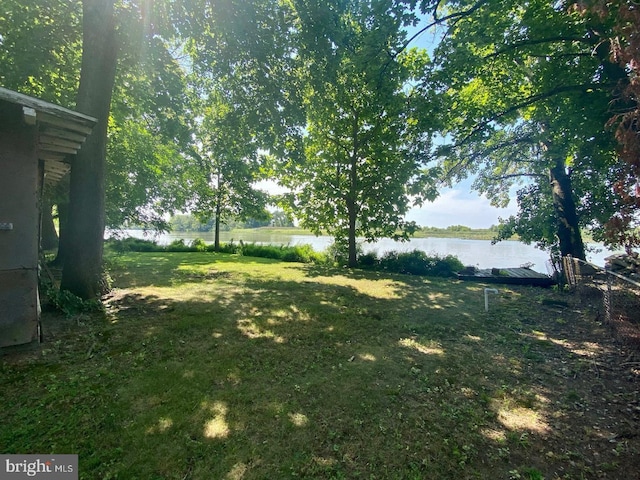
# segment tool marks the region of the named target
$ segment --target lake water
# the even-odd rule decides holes
[[[414,238],[407,242],[396,242],[390,239],[382,239],[372,244],[363,243],[363,249],[366,253],[373,251],[380,254],[393,250],[398,251],[409,251],[417,249],[430,253],[436,253],[442,255],[455,255],[464,265],[473,265],[479,268],[503,268],[518,267],[525,264],[533,264],[532,268],[536,271],[544,273],[551,273],[548,266],[549,257],[547,253],[532,246],[515,241],[502,241],[494,245],[488,240],[470,240],[450,238]],[[241,238],[228,232],[221,232],[221,242],[225,243],[230,241],[250,243],[281,245],[294,245],[309,244],[317,251],[323,251],[333,242],[332,237],[326,236],[298,235],[277,235],[262,231],[243,232]],[[182,238],[187,243],[196,238],[201,238],[207,243],[214,243],[214,232],[178,232],[156,235],[138,230],[125,230],[125,236],[155,240],[162,246]],[[587,255],[589,261],[600,266],[604,266],[604,258],[614,253],[600,245],[590,244],[595,250]]]

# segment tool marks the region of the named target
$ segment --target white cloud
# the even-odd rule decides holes
[[[440,195],[433,203],[427,203],[421,207],[411,209],[406,217],[410,221],[415,221],[418,225],[442,228],[453,225],[463,225],[473,228],[487,228],[498,223],[498,217],[504,218],[517,213],[517,206],[514,199],[507,208],[502,209],[491,206],[488,199],[469,190],[470,181],[466,181],[455,187],[441,190]],[[264,180],[255,184],[255,187],[272,194],[281,194],[289,191],[272,180]]]
[[[498,223],[498,217],[505,218],[517,212],[517,206],[513,200],[506,209],[498,208],[491,206],[487,198],[479,196],[475,193],[466,193],[463,189],[445,189],[433,203],[428,203],[418,208],[414,208],[408,213],[407,218],[422,226],[428,226],[442,228],[453,225],[463,225],[473,228],[487,228]]]

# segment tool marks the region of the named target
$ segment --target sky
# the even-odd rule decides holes
[[[412,208],[407,215],[407,220],[412,221],[423,227],[431,227],[444,228],[454,225],[463,225],[475,229],[488,228],[499,223],[499,217],[506,218],[517,213],[515,199],[511,202],[507,208],[503,209],[496,208],[490,205],[489,200],[470,190],[471,181],[467,180],[451,188],[441,188],[439,197],[433,203],[426,203],[418,208]],[[260,181],[255,187],[273,194],[281,194],[288,191],[273,181]]]
[[[427,203],[420,207],[411,209],[406,218],[410,221],[415,221],[419,226],[443,228],[454,225],[463,225],[474,229],[488,228],[499,223],[499,218],[506,218],[517,213],[517,205],[514,197],[507,208],[502,209],[491,206],[488,199],[474,191],[470,187],[473,179],[469,179],[449,188],[441,188],[439,197],[433,202]],[[411,43],[411,47],[425,48],[431,55],[442,32],[431,30],[418,35]],[[285,192],[279,187],[274,182],[261,182],[257,187],[274,194]],[[408,28],[408,34],[411,38],[420,28],[420,26]],[[426,19],[421,24],[429,23]]]
[[[432,227],[445,228],[452,225],[463,225],[472,228],[488,228],[499,223],[499,217],[506,218],[517,213],[517,204],[513,199],[507,208],[501,209],[491,206],[487,198],[479,196],[477,192],[470,191],[469,182],[464,182],[452,188],[442,189],[438,198],[432,203],[426,203],[421,207],[412,209],[407,216],[407,220],[414,221],[419,225],[425,227]]]
[[[517,205],[514,197],[507,208],[501,209],[491,206],[488,199],[471,190],[472,180],[466,180],[450,188],[442,189],[438,198],[432,203],[428,203],[419,208],[412,209],[407,216],[408,220],[415,221],[418,225],[443,228],[453,225],[463,225],[473,228],[486,228],[499,223],[499,218],[506,218],[517,213]],[[417,36],[410,45],[412,47],[425,48],[432,56],[433,50],[443,32],[434,30],[428,30]],[[408,34],[410,38],[419,31],[422,26],[429,22],[424,18],[420,25],[408,28]]]

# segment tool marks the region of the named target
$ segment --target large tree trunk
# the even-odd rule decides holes
[[[96,117],[98,122],[72,163],[68,228],[66,233],[68,250],[64,263],[61,287],[84,299],[97,298],[100,294],[104,230],[105,220],[105,170],[107,129],[118,54],[114,10],[114,0],[83,0],[83,50],[80,82],[76,107],[77,111]]]
[[[570,255],[578,259],[586,260],[585,249],[580,230],[570,177],[567,173],[563,161],[558,160],[549,172],[552,191],[553,203],[557,221],[557,234],[559,241],[560,251],[562,256]]]

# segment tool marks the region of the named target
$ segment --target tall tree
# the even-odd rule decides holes
[[[431,174],[426,168],[429,136],[418,111],[418,99],[411,81],[422,75],[427,60],[424,52],[402,52],[405,39],[404,27],[415,19],[406,7],[415,3],[398,0],[303,1],[253,0],[242,2],[214,1],[203,2],[199,17],[191,22],[201,30],[191,40],[190,47],[196,67],[204,69],[226,86],[232,94],[232,103],[245,112],[258,133],[258,141],[275,157],[279,181],[292,190],[284,206],[301,219],[301,224],[317,232],[327,231],[348,249],[350,265],[356,264],[356,236],[364,236],[368,241],[383,236],[406,238],[416,226],[403,220],[408,208],[436,195]]]
[[[256,138],[247,120],[246,116],[236,110],[225,99],[222,91],[212,91],[209,96],[209,104],[204,108],[202,123],[200,127],[202,144],[201,163],[201,176],[194,189],[193,210],[198,217],[206,221],[212,218],[215,220],[214,249],[220,251],[220,226],[229,219],[268,218],[268,213],[265,208],[269,196],[253,186],[260,177],[261,165]]]
[[[337,243],[346,247],[349,266],[357,264],[357,236],[372,241],[381,237],[405,239],[414,231],[416,225],[403,219],[409,208],[436,196],[432,174],[426,167],[431,139],[425,123],[419,121],[419,100],[412,82],[423,74],[428,60],[424,51],[413,50],[399,54],[405,39],[404,27],[408,19],[403,2],[390,1],[333,1],[320,3],[295,2],[297,39],[307,125],[304,141],[305,154],[303,161],[287,161],[282,164],[283,183],[292,189],[289,208],[301,221],[301,225],[317,233],[325,232],[335,237]]]
[[[625,246],[629,252],[632,247],[640,246],[640,224],[637,213],[640,208],[640,139],[638,126],[640,122],[640,42],[638,34],[640,27],[640,9],[637,2],[626,0],[611,1],[597,0],[586,0],[575,2],[574,7],[587,21],[594,16],[603,27],[601,34],[609,46],[611,61],[627,72],[627,77],[622,80],[614,93],[612,115],[607,124],[614,130],[622,163],[614,189],[617,195],[618,207],[606,224],[605,242],[617,246]]]
[[[190,101],[184,66],[179,63],[179,42],[175,41],[175,26],[180,22],[172,17],[171,4],[141,0],[134,2],[114,1],[114,10],[118,50],[118,63],[109,120],[101,125],[108,125],[105,204],[104,222],[113,228],[127,222],[165,229],[164,214],[183,207],[187,199],[182,187],[184,179],[192,173],[189,107]],[[0,45],[0,81],[3,85],[71,108],[75,108],[82,57],[82,1],[65,2],[0,0]],[[62,264],[69,236],[65,231],[68,203],[68,177],[66,187],[45,191],[46,198],[57,204],[60,218],[60,244],[57,258]]]
[[[175,62],[166,52],[166,46],[152,19],[156,18],[149,2],[116,4],[115,1],[83,0],[83,42],[82,63],[76,109],[98,118],[98,124],[72,164],[69,210],[64,245],[66,249],[61,287],[83,298],[94,298],[100,295],[104,230],[106,221],[107,134],[111,116],[111,101],[116,83],[116,70],[119,58],[126,74],[121,78],[133,92],[148,90],[144,95],[132,96],[120,89],[119,129],[112,129],[112,135],[122,135],[122,127],[129,127],[126,133],[133,142],[121,142],[118,148],[111,149],[112,157],[126,162],[127,178],[143,178],[145,171],[128,160],[143,156],[164,164],[183,158],[170,147],[159,145],[148,133],[136,127],[132,122],[141,118],[147,121],[147,130],[157,129],[157,136],[175,144],[188,136],[175,119],[176,105],[182,91],[181,75],[176,72]],[[120,212],[132,204],[139,209],[149,202],[148,188],[156,182],[147,178],[142,189],[147,195],[135,197],[120,198]],[[145,72],[136,72],[135,67],[140,64],[155,66],[155,75]],[[138,108],[122,108],[127,100]],[[167,82],[177,82],[177,87],[167,89]],[[118,151],[128,153],[117,158]]]
[[[561,255],[585,256],[580,230],[582,226],[602,219],[592,207],[594,197],[586,189],[576,190],[576,183],[584,185],[589,178],[605,179],[611,185],[610,174],[614,170],[611,137],[604,129],[602,119],[606,118],[611,89],[619,79],[621,73],[609,63],[599,47],[601,39],[595,28],[561,2],[534,1],[523,3],[514,1],[492,2],[448,2],[448,33],[436,51],[437,71],[430,79],[448,103],[448,137],[452,144],[441,149],[449,175],[455,179],[472,174],[479,175],[474,187],[497,203],[504,202],[513,183],[527,176],[527,186],[519,191],[518,198],[521,203],[520,215],[508,220],[505,231],[523,233],[523,238],[535,240],[548,247],[556,246]],[[544,195],[536,201],[527,200],[528,195]],[[606,194],[596,200],[603,206],[608,198]],[[581,218],[589,210],[594,216]],[[541,221],[544,215],[551,230]]]
[[[53,2],[49,0],[35,0],[28,2],[17,0],[0,0],[0,7],[0,57],[0,83],[5,87],[61,105],[68,108],[74,108],[78,87],[77,80],[79,76],[82,53],[82,7],[80,1],[60,2]],[[44,205],[53,204],[58,206],[59,223],[60,229],[65,225],[68,202],[68,175],[62,182],[64,188],[44,189]],[[64,250],[65,233],[60,232],[60,247],[59,252]]]
[[[76,106],[77,111],[96,117],[98,123],[74,160],[72,166],[67,240],[69,251],[64,263],[61,287],[85,299],[98,297],[101,293],[100,289],[105,219],[105,175],[107,130],[119,48],[116,33],[116,20],[113,0],[83,0],[83,49],[81,73]]]

